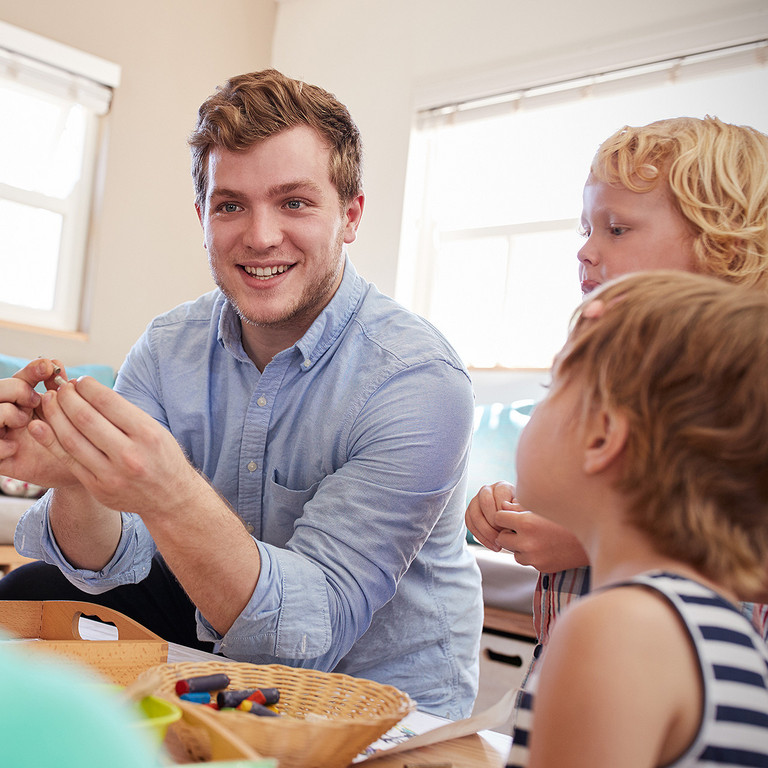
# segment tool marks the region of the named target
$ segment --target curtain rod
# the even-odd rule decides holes
[[[545,95],[588,87],[600,83],[613,81],[667,70],[673,72],[685,65],[715,61],[753,52],[758,63],[765,64],[768,60],[768,38],[760,38],[749,42],[716,48],[694,53],[660,59],[637,65],[631,65],[606,71],[598,70],[592,73],[575,77],[555,80],[527,87],[519,87],[465,100],[459,100],[420,110],[419,114],[423,117],[447,116],[454,113],[519,101],[528,97]]]

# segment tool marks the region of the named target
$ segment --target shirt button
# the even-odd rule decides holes
[[[303,367],[305,368],[309,368],[311,365],[312,364],[310,359],[305,359],[303,362]]]
[[[249,472],[253,472],[257,470],[258,468],[258,464],[254,461],[250,461],[247,465],[247,470],[248,468]]]
[[[258,398],[257,403],[258,406],[263,407],[267,404],[267,400],[266,399],[263,395]]]

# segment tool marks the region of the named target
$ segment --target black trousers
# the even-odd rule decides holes
[[[65,600],[86,601],[111,608],[131,618],[167,641],[211,652],[214,644],[198,640],[196,634],[195,607],[161,557],[156,554],[148,577],[137,584],[124,585],[100,594],[85,593],[70,583],[62,574],[57,567],[38,561],[21,566],[0,578],[0,600]]]

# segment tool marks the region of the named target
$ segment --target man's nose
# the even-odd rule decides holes
[[[265,251],[280,245],[283,239],[283,235],[278,216],[273,212],[266,210],[253,210],[250,216],[244,234],[244,245],[256,251]]]

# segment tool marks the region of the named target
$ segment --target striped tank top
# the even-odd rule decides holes
[[[688,768],[710,766],[729,766],[733,768],[768,768],[768,647],[744,615],[733,605],[707,587],[685,577],[667,573],[651,573],[638,576],[613,588],[637,584],[648,586],[665,596],[677,611],[687,628],[698,654],[704,685],[704,709],[699,730],[692,744],[681,757],[665,768]],[[528,753],[537,676],[535,671],[518,700],[518,711],[507,768],[525,768],[528,764]]]

